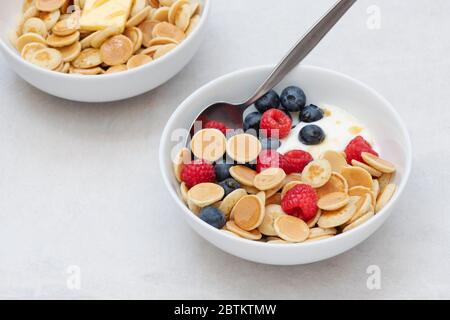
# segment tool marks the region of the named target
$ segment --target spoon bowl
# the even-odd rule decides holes
[[[246,105],[242,104],[233,104],[225,102],[218,102],[209,106],[197,117],[197,121],[206,121],[209,119],[216,119],[222,122],[231,128],[239,128],[243,126],[243,114],[247,107]]]

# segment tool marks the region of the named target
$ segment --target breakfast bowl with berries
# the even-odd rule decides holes
[[[35,87],[52,95],[71,100],[86,102],[104,102],[122,100],[147,92],[165,83],[183,69],[198,51],[204,37],[210,12],[210,0],[21,0],[19,1],[4,1],[0,15],[0,51],[11,68],[21,77]]]
[[[333,257],[354,247],[374,233],[389,217],[407,182],[411,168],[411,142],[405,126],[394,108],[374,90],[358,81],[340,73],[316,67],[302,66],[296,68],[273,90],[269,92],[245,111],[242,128],[231,128],[216,119],[203,119],[190,130],[191,123],[204,107],[215,101],[237,101],[251,93],[272,68],[268,66],[242,70],[222,77],[202,87],[185,100],[171,117],[163,133],[160,148],[160,162],[165,183],[180,214],[196,232],[219,248],[233,255],[255,262],[278,265],[305,264]]]

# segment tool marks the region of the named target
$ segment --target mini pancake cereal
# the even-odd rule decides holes
[[[25,21],[25,22],[22,28],[22,33],[26,34],[27,33],[33,33],[41,35],[42,37],[46,37],[47,35],[47,29],[46,25],[44,21],[36,17],[32,17]]]
[[[30,43],[37,43],[46,44],[46,42],[45,38],[38,34],[32,33],[26,33],[17,38],[15,45],[18,51],[21,52],[26,45]]]
[[[337,173],[341,173],[342,168],[348,166],[347,162],[344,155],[343,156],[341,152],[331,150],[328,150],[322,155],[322,159],[324,159],[328,161],[331,167],[332,171],[333,172]]]
[[[369,211],[371,212],[368,212],[359,218],[348,225],[343,229],[343,232],[346,232],[351,230],[361,225],[367,221],[374,216],[374,212],[373,211]]]
[[[281,193],[277,193],[272,196],[266,199],[266,206],[273,204],[276,204],[281,203],[282,196]]]
[[[136,27],[126,28],[124,35],[126,36],[133,42],[134,46],[134,52],[136,52],[141,49],[143,41],[143,36],[142,31],[138,28]],[[150,56],[147,57],[151,58]]]
[[[120,30],[118,26],[114,25],[113,25],[101,30],[99,30],[91,34],[84,39],[83,40],[87,39],[82,47],[86,46],[90,46],[93,48],[98,49],[110,38],[117,35],[120,35]]]
[[[242,188],[245,189],[247,193],[253,195],[257,195],[259,192],[260,191],[256,188],[252,186],[250,186],[242,185]],[[230,172],[231,174],[231,169]],[[256,173],[255,174],[256,176]]]
[[[59,50],[63,57],[63,61],[66,62],[70,62],[74,61],[77,57],[79,57],[81,53],[82,47],[80,42],[75,42],[75,43],[69,46],[61,48]]]
[[[257,138],[252,135],[248,134],[239,134],[230,138],[227,143],[226,148],[227,154],[234,160],[240,163],[248,163],[254,161],[258,156],[261,151],[262,147],[260,142]]]
[[[371,210],[373,211],[373,207],[371,204],[371,198],[369,194],[365,195],[357,198],[357,201],[355,198],[355,204],[357,208],[354,215],[352,217],[346,224],[349,224],[355,221]]]
[[[231,214],[236,224],[242,229],[248,231],[255,230],[260,226],[263,221],[264,217],[264,205],[259,197],[254,195],[249,195],[241,198],[236,204],[233,208]]]
[[[366,164],[353,159],[352,161],[352,165],[356,167],[359,167],[366,170],[366,171],[374,177],[380,177],[382,174],[383,173],[374,168],[367,165]]]
[[[152,31],[152,37],[155,38],[159,37],[170,38],[174,40],[178,43],[182,42],[185,38],[185,33],[179,28],[167,22],[161,22],[157,24],[156,24]]]
[[[199,215],[200,211],[201,213],[201,208],[193,203],[189,198],[187,202],[188,207],[195,215]]]
[[[287,214],[285,213],[284,213],[280,205],[274,204],[270,204],[265,207],[265,213],[263,221],[259,227],[258,226],[258,230],[264,235],[267,236],[277,236],[277,233],[274,227],[274,220],[280,216]]]
[[[380,190],[384,189],[384,187],[385,187],[390,183],[393,178],[394,174],[392,173],[383,173],[378,179],[380,187]]]
[[[31,56],[29,61],[36,65],[37,65],[43,68],[51,70],[55,70],[63,61],[62,56],[59,51],[54,49],[49,48],[45,48],[37,51],[33,54]]]
[[[135,55],[130,58],[127,63],[127,68],[129,69],[133,69],[145,64],[150,63],[152,60],[153,62],[152,58],[146,55],[140,54],[136,55]]]
[[[350,220],[357,211],[357,207],[355,203],[351,202],[342,208],[334,211],[323,211],[323,212],[318,222],[318,226],[322,228],[334,228],[343,225]]]
[[[383,173],[392,173],[396,171],[395,166],[391,163],[376,156],[370,153],[364,152],[363,151],[362,156],[363,160],[370,166],[377,170],[378,170]]]
[[[370,174],[365,170],[359,167],[344,167],[341,172],[342,176],[346,179],[349,188],[356,187],[365,187],[371,189],[372,187],[372,178]]]
[[[51,12],[46,12],[42,11],[38,13],[38,17],[43,21],[45,25],[47,30],[49,30],[53,28],[59,20],[60,16],[61,18],[61,14],[60,10],[55,10]]]
[[[76,12],[72,14],[68,17],[68,18],[60,20],[53,26],[51,30],[53,34],[57,35],[58,36],[67,36],[79,31],[78,24],[79,26],[79,14],[80,13]]]
[[[302,181],[310,185],[315,188],[323,187],[329,180],[331,176],[332,171],[330,163],[326,160],[315,160],[307,165],[304,169],[302,173]]]
[[[60,9],[64,4],[66,0],[36,0],[35,3],[36,8],[41,11],[48,12],[52,12],[52,11]]]
[[[70,74],[89,75],[96,75],[103,74],[104,72],[104,70],[100,67],[89,68],[87,69],[77,68],[70,66],[69,71]]]
[[[11,42],[23,59],[40,67],[57,72],[82,75],[98,75],[122,72],[144,66],[164,56],[181,44],[197,27],[201,18],[202,6],[198,0],[178,0],[174,1],[140,0],[23,0],[19,29],[13,31],[14,37]],[[59,51],[63,57],[63,63],[54,68],[50,68],[39,59],[31,59],[30,48],[22,55],[23,48],[29,43],[40,43]],[[73,62],[85,59],[81,56],[85,49],[100,49],[102,60],[101,64],[94,66],[86,65],[81,67]]]
[[[316,226],[318,221],[319,221],[320,218],[322,213],[321,209],[318,209],[318,210],[315,217],[308,221],[306,221],[306,222],[308,226],[308,227],[312,228]]]
[[[28,61],[29,61],[36,51],[47,48],[48,47],[44,44],[37,42],[33,42],[25,45],[21,52],[21,54],[22,58]]]
[[[112,66],[124,64],[131,58],[134,51],[134,45],[131,40],[127,37],[123,35],[117,35],[110,38],[103,43],[100,48],[100,54],[102,61],[108,65]]]
[[[187,203],[189,199],[188,192],[189,190],[184,182],[183,181],[180,185],[180,191],[182,198],[185,203]]]
[[[316,228],[311,228],[310,231],[308,239],[323,238],[321,237],[329,236],[333,236],[337,234],[337,230],[334,228],[330,228],[324,229],[326,228],[314,227]]]
[[[245,166],[241,166],[237,165],[239,166],[233,166],[229,171],[231,176],[237,181],[245,186],[251,187],[255,187],[254,184],[255,179],[257,175],[257,173],[253,170]],[[259,189],[255,188],[256,192],[257,194],[258,190]],[[252,193],[254,192],[250,192],[248,193]]]
[[[283,182],[283,186],[287,185],[288,183],[296,181],[300,182],[302,181],[301,176],[301,174],[295,173],[293,174],[291,174],[287,175]]]
[[[378,198],[378,199],[376,203],[375,211],[378,212],[388,203],[396,191],[397,187],[395,184],[390,184],[386,186]]]
[[[375,141],[365,125],[342,109],[328,106],[324,108],[314,105],[307,105],[289,114],[287,110],[293,110],[296,106],[289,105],[291,100],[303,98],[300,87],[288,87],[276,100],[282,101],[283,109],[275,109],[266,103],[278,93],[271,92],[255,104],[256,112],[249,113],[244,119],[242,128],[228,128],[226,124],[216,119],[203,119],[199,130],[195,127],[188,147],[176,150],[173,163],[174,181],[178,181],[180,198],[190,211],[205,223],[214,227],[224,234],[235,236],[242,241],[258,241],[263,244],[290,245],[306,245],[341,236],[361,226],[381,211],[389,203],[396,191],[396,185],[392,182],[396,167],[377,153]],[[147,48],[133,52],[133,57],[158,51],[165,46],[174,46],[180,32],[186,27],[185,17],[197,15],[191,11],[196,10],[187,0],[167,1],[168,7],[160,7],[162,0],[151,13],[151,23],[145,20],[136,27],[143,33],[143,45],[148,40]],[[26,56],[47,46],[39,43],[27,46]],[[139,32],[128,29],[127,38],[131,43],[135,43]],[[296,125],[291,122],[294,117],[299,117],[300,123]],[[255,128],[264,128],[261,132],[254,134]],[[271,135],[271,130],[278,130],[277,134]]]
[[[147,6],[147,0],[135,0],[131,9],[131,11],[130,16],[134,16],[147,7],[151,10],[154,8],[151,6]]]
[[[188,191],[188,199],[197,206],[202,208],[213,204],[222,199],[224,195],[224,189],[220,186],[216,184],[210,183],[202,183],[195,186]]]
[[[156,47],[156,51],[154,52],[153,57],[154,59],[158,59],[164,56],[176,48],[176,44],[171,43],[173,44],[158,45],[154,47]]]
[[[232,210],[239,201],[241,199],[245,196],[248,195],[245,189],[237,189],[224,198],[219,208],[225,215],[228,218],[230,215]]]
[[[128,70],[127,66],[122,64],[123,65],[118,65],[109,67],[105,72],[107,74],[122,72]]]
[[[164,22],[164,21],[168,22],[169,17],[168,19],[170,8],[168,7],[161,7],[152,12],[152,20],[157,21]]]
[[[256,188],[260,190],[265,191],[269,190],[281,185],[281,184],[286,176],[285,171],[280,168],[270,168],[268,169],[263,171],[255,176],[253,183],[253,184]]]
[[[72,63],[72,64],[75,68],[84,69],[88,69],[99,66],[104,62],[100,53],[100,50],[92,48],[87,48],[89,49],[84,49]]]
[[[56,48],[62,48],[71,45],[76,42],[80,39],[80,34],[78,31],[74,33],[66,36],[58,36],[54,34],[49,35],[46,40],[47,44],[51,47]]]
[[[240,228],[232,221],[228,221],[226,225],[227,230],[234,233],[243,238],[250,240],[254,240],[256,241],[261,239],[262,238],[262,234],[257,230],[246,231]]]
[[[222,203],[222,201],[219,201],[211,205],[213,206],[213,207],[218,209],[221,205]]]
[[[302,220],[292,216],[288,215],[281,215],[275,219],[274,224],[274,228],[278,236],[282,239],[289,242],[297,243],[305,241],[309,236],[310,230],[306,223]]]
[[[371,190],[373,194],[375,200],[376,199],[377,199],[380,192],[380,187],[379,182],[376,178],[375,180],[374,178],[372,188]]]
[[[184,164],[190,163],[191,159],[191,154],[190,150],[186,148],[182,148],[176,155],[173,161],[173,165],[176,178],[177,178],[178,182],[181,182],[181,172]]]
[[[256,195],[260,200],[263,206],[265,206],[265,204],[266,196],[264,191],[261,191],[256,194]]]
[[[148,18],[148,16],[152,9],[151,7],[147,6],[138,12],[134,15],[127,21],[126,26],[128,28],[134,27],[138,25]]]
[[[319,199],[326,195],[330,193],[339,192],[344,193],[348,193],[348,184],[345,178],[341,175],[335,172],[332,172],[332,173],[329,180],[328,181],[325,185],[321,187],[316,189],[317,194],[319,198]]]
[[[206,160],[211,161],[215,161],[221,158],[225,154],[226,144],[226,139],[222,132],[216,129],[203,129],[196,133],[192,139],[191,144],[191,149],[193,153],[197,158]]]
[[[188,36],[195,30],[197,26],[200,21],[200,15],[196,14],[191,18],[190,23],[185,33],[186,33],[186,36]]]
[[[318,200],[317,205],[320,209],[328,211],[336,210],[341,208],[345,206],[349,203],[350,198],[347,193],[339,192],[333,192],[335,193],[330,193],[324,196]]]
[[[282,187],[282,183],[273,188],[264,191],[265,196],[266,200],[270,198],[276,194],[280,191]]]
[[[373,206],[375,206],[376,198],[374,194],[371,189],[365,187],[359,186],[355,186],[357,187],[350,188],[348,192],[350,196],[364,196],[367,194],[369,194]]]

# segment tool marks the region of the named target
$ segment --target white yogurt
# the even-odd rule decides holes
[[[277,151],[283,154],[292,150],[303,150],[309,152],[315,159],[320,157],[322,153],[328,150],[343,151],[350,141],[354,138],[359,135],[368,141],[372,145],[374,145],[373,136],[364,124],[353,116],[341,108],[330,105],[319,106],[325,111],[324,118],[311,124],[321,127],[325,133],[326,137],[324,141],[321,144],[313,146],[304,145],[298,138],[300,130],[305,126],[310,124],[306,123],[300,123],[293,129],[288,137],[282,140],[282,145]],[[298,118],[297,113],[293,118]]]

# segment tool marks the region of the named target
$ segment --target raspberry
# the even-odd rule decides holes
[[[268,149],[266,150],[262,150],[257,159],[256,170],[259,173],[269,168],[280,168],[286,171],[287,170],[289,169],[290,165],[285,157],[274,150],[270,150]]]
[[[289,190],[286,194],[282,199],[281,204],[283,211],[290,215],[297,217],[305,221],[305,222],[309,221],[315,217],[318,211],[317,202],[318,198],[315,190],[311,186],[304,184],[300,184]]]
[[[306,165],[312,161],[313,161],[313,158],[310,153],[307,152],[302,150],[293,150],[283,155],[287,159],[290,164],[288,171],[285,170],[287,175],[288,174],[293,173],[298,173],[302,172]]]
[[[257,163],[256,170],[258,173],[266,169],[274,167],[283,169],[286,174],[297,173],[301,172],[306,165],[313,160],[312,156],[308,153],[304,151],[298,150],[290,151],[284,155],[280,154],[274,150],[267,149],[262,151],[257,159]]]
[[[361,156],[362,152],[367,152],[372,154],[378,157],[378,153],[373,150],[371,146],[363,137],[359,136],[358,136],[352,140],[347,146],[345,150],[347,161],[350,165],[353,159],[364,163],[364,161]]]
[[[183,166],[181,173],[181,180],[185,183],[188,188],[191,188],[198,184],[202,183],[213,182],[215,181],[215,171],[213,165],[206,161],[201,160],[197,160]]]
[[[221,131],[225,136],[226,134],[226,130],[227,132],[228,128],[224,123],[217,121],[207,121],[204,125],[203,129],[217,129]]]
[[[270,109],[264,113],[261,119],[260,125],[260,129],[266,130],[265,135],[269,138],[273,137],[277,138],[282,139],[288,136],[291,130],[292,124],[292,120],[283,111],[276,109]]]

